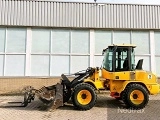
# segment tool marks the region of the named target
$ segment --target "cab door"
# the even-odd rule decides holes
[[[113,58],[115,62],[112,64],[116,64],[114,65],[114,69],[113,71],[115,72],[114,76],[116,81],[117,80],[128,80],[130,79],[131,63],[131,51],[130,47],[118,47],[115,53],[114,54]]]

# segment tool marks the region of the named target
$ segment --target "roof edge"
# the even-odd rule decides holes
[[[53,2],[66,3],[76,3],[89,4],[96,4],[100,6],[107,5],[107,4],[112,5],[130,5],[143,6],[160,6],[160,5],[154,4],[145,4],[139,3],[141,4],[135,3],[112,3],[108,2],[110,3],[98,2],[85,2],[81,1],[83,2],[71,1],[60,1],[46,0],[23,0],[26,1],[40,2]],[[20,1],[18,0],[12,0],[15,1]]]

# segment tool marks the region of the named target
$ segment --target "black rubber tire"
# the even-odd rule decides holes
[[[127,86],[124,91],[122,95],[122,99],[124,103],[125,103],[128,108],[135,109],[143,109],[147,104],[149,100],[149,96],[148,92],[145,87],[139,84],[134,83],[132,84],[127,85]],[[135,90],[138,90],[142,92],[143,93],[144,99],[142,103],[138,104],[134,104],[130,98],[131,93]]]
[[[97,99],[97,94],[96,96],[95,88],[89,84],[85,83],[81,83],[77,85],[76,85],[73,90],[72,97],[72,101],[75,108],[81,110],[88,110],[92,108],[95,104]],[[84,105],[78,102],[77,97],[78,93],[82,90],[88,90],[86,91],[90,92],[91,96],[92,96],[91,100],[88,104]]]

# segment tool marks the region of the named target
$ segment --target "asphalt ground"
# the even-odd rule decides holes
[[[102,94],[98,94],[98,97],[96,105],[91,109],[86,111],[80,111],[75,109],[71,102],[70,102],[59,108],[53,111],[50,111],[42,110],[43,103],[40,100],[36,99],[26,107],[14,107],[9,105],[8,102],[23,101],[23,97],[21,96],[0,96],[0,120],[149,120],[153,119],[156,120],[160,120],[160,94],[151,96],[148,104],[144,109],[140,110],[136,110],[126,109],[126,108],[122,101],[115,100],[115,99],[110,97],[108,93],[104,93]]]

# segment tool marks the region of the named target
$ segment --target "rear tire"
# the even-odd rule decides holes
[[[122,99],[124,103],[125,103],[127,107],[134,109],[143,109],[147,104],[149,100],[149,97],[148,92],[145,87],[139,84],[133,83],[135,84],[131,84],[126,87],[122,95]]]
[[[82,110],[88,110],[92,108],[95,104],[97,99],[97,94],[96,96],[95,88],[89,84],[85,83],[81,83],[77,85],[76,85],[73,90],[72,99],[73,104],[77,109]]]

